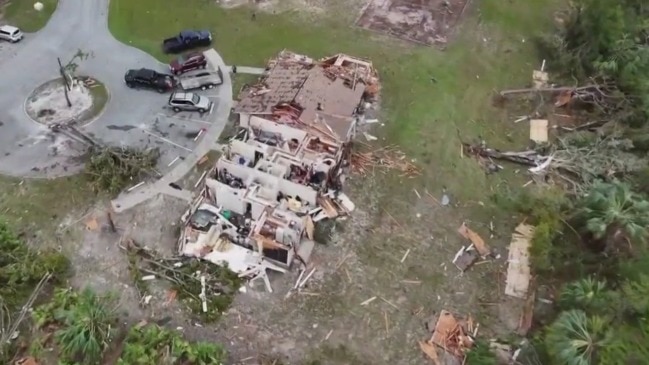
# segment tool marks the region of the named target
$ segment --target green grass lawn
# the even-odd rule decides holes
[[[51,179],[19,179],[0,176],[0,218],[6,221],[17,232],[26,232],[26,239],[38,241],[39,245],[55,243],[54,233],[57,229],[59,224],[71,213],[84,210],[97,196],[91,191],[84,175]]]
[[[562,0],[542,0],[531,2],[484,0],[469,8],[456,38],[444,52],[428,47],[415,46],[350,26],[356,14],[342,11],[340,1],[334,1],[331,9],[335,16],[323,16],[316,20],[292,12],[275,15],[258,12],[255,22],[250,19],[251,10],[246,7],[225,11],[211,2],[196,0],[170,0],[162,2],[155,0],[112,0],[108,26],[117,39],[146,51],[163,60],[169,59],[160,50],[161,40],[187,28],[209,28],[214,34],[214,45],[228,64],[260,66],[284,48],[315,57],[343,52],[371,59],[381,75],[383,121],[387,125],[374,133],[386,137],[386,142],[398,144],[424,167],[423,181],[433,182],[431,190],[439,190],[443,186],[454,186],[456,195],[469,199],[481,197],[488,185],[483,173],[468,159],[460,160],[458,132],[466,140],[480,136],[493,145],[507,145],[527,134],[526,130],[510,131],[512,123],[503,123],[504,112],[491,106],[491,98],[494,89],[530,84],[532,69],[538,65],[531,38],[550,25],[552,12]],[[147,14],[147,21],[141,21],[142,14]],[[456,183],[470,181],[471,185]]]
[[[514,124],[508,111],[491,105],[495,89],[523,87],[531,83],[532,70],[540,65],[533,43],[534,37],[552,25],[553,13],[565,0],[508,1],[496,0],[473,1],[454,37],[445,50],[414,45],[350,26],[358,13],[344,4],[349,0],[332,0],[326,12],[306,15],[297,11],[274,14],[257,12],[256,21],[251,21],[251,8],[223,10],[212,1],[196,0],[112,0],[108,26],[117,39],[146,51],[164,61],[169,58],[161,53],[161,40],[186,28],[208,28],[214,33],[214,46],[229,65],[261,66],[284,48],[317,58],[342,52],[372,60],[380,75],[382,85],[379,120],[386,125],[373,130],[381,145],[396,144],[424,171],[419,178],[404,180],[395,174],[379,175],[370,179],[352,178],[349,184],[357,207],[369,215],[370,225],[355,233],[359,225],[341,225],[346,241],[340,243],[357,257],[351,275],[354,283],[347,286],[345,274],[333,273],[323,284],[324,295],[305,300],[301,313],[311,318],[332,318],[345,323],[347,331],[354,331],[356,338],[345,342],[352,350],[344,362],[324,352],[313,355],[318,359],[331,360],[323,363],[359,363],[351,360],[356,354],[369,355],[370,363],[416,363],[421,354],[408,336],[422,329],[421,322],[405,311],[393,313],[390,320],[396,329],[384,338],[383,313],[359,308],[359,303],[374,295],[406,296],[409,304],[424,306],[426,315],[440,309],[434,298],[464,313],[470,312],[480,318],[482,333],[492,334],[490,327],[498,327],[498,306],[483,308],[477,302],[499,294],[490,270],[499,271],[498,264],[478,266],[462,280],[472,297],[453,301],[449,296],[460,290],[452,285],[455,270],[449,262],[461,243],[455,229],[465,219],[485,232],[491,221],[498,229],[498,237],[488,240],[492,247],[504,248],[514,223],[512,214],[489,202],[495,193],[519,189],[523,182],[513,167],[488,177],[472,158],[460,157],[460,140],[477,141],[480,137],[494,147],[522,149],[528,144],[528,127],[524,123]],[[454,209],[440,207],[415,196],[413,186],[422,194],[427,190],[438,197],[446,186],[453,199]],[[395,290],[395,280],[416,278],[426,284],[404,294]],[[407,248],[413,249],[405,265],[399,262]],[[451,265],[447,274],[441,265]],[[374,315],[371,325],[364,319]],[[290,312],[284,320],[293,321]],[[376,360],[384,355],[385,362]]]
[[[35,32],[44,27],[57,6],[59,0],[39,0],[44,6],[43,11],[36,11],[33,6],[36,1],[28,0],[10,0],[9,4],[6,8],[5,12],[3,16],[6,20],[10,24],[18,27],[26,32]]]
[[[93,119],[98,117],[102,112],[108,101],[109,101],[110,95],[106,87],[98,80],[95,80],[96,84],[90,88],[90,92],[93,100],[93,104],[92,108],[88,113],[88,120]]]

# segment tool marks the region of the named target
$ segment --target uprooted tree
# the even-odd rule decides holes
[[[96,145],[90,148],[89,153],[89,157],[85,167],[85,174],[88,176],[92,189],[97,192],[107,192],[111,194],[117,193],[128,186],[136,184],[146,178],[157,174],[155,167],[159,157],[159,149],[147,149],[141,150],[128,147],[108,147]]]

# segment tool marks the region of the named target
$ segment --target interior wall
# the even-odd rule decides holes
[[[245,183],[252,174],[251,169],[233,162],[227,160],[223,158],[218,160],[216,165],[218,170],[226,169],[229,173],[236,177],[241,178]]]
[[[233,189],[221,183],[217,182],[216,191],[216,203],[224,209],[232,211],[239,214],[244,214],[246,206],[244,199],[245,191],[240,189]]]
[[[233,153],[239,154],[246,158],[254,161],[256,148],[254,146],[242,141],[238,140],[233,140],[230,144],[230,152]],[[258,151],[264,153],[264,150],[260,150]]]
[[[281,179],[279,182],[279,191],[286,195],[294,196],[299,196],[302,201],[305,201],[312,205],[316,205],[317,192],[311,188],[300,184],[294,183],[288,180]]]

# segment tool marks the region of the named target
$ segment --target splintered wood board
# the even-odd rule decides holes
[[[528,225],[521,224],[516,228],[516,232],[512,234],[512,238],[509,249],[508,260],[508,264],[505,294],[513,297],[522,298],[526,298],[529,287],[531,275],[529,260],[529,252],[530,242],[533,235],[533,227]],[[517,233],[523,232],[527,234]]]

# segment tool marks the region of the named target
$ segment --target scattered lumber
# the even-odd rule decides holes
[[[352,152],[350,159],[352,170],[357,173],[363,175],[372,172],[376,169],[388,169],[400,171],[403,176],[411,178],[421,174],[420,170],[413,162],[409,160],[405,154],[394,146],[390,145],[385,147],[378,148],[370,151],[360,152],[358,151]]]

